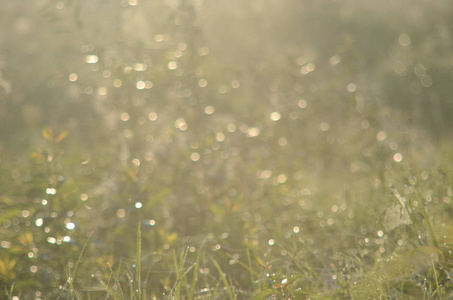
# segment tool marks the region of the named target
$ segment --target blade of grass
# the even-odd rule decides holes
[[[141,220],[139,220],[137,232],[136,261],[136,289],[138,300],[142,300],[141,281],[141,248],[142,244],[141,235]]]
[[[211,258],[211,259],[217,270],[218,271],[222,281],[227,291],[229,299],[235,299],[234,293],[233,292],[231,288],[231,284],[228,281],[220,266],[216,260],[212,257]]]
[[[9,290],[8,292],[6,285],[5,288],[6,292],[8,296],[8,300],[12,300],[13,298],[14,283],[14,281],[11,285],[10,289]]]
[[[194,264],[195,269],[194,270],[191,287],[188,296],[190,300],[193,299],[193,296],[195,293],[196,284],[198,279],[199,264],[201,256],[202,249],[201,248],[198,252],[197,258],[195,263]]]
[[[85,250],[94,232],[95,231],[91,231],[86,241],[79,254],[73,273],[71,275],[71,269],[69,268],[67,273],[68,279],[69,280],[66,281],[65,288],[68,283],[70,287],[71,297],[73,300],[75,295],[75,299],[78,299],[76,292],[75,294],[74,281],[75,277],[80,263]]]

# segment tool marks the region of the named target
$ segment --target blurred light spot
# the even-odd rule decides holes
[[[304,75],[308,74],[314,71],[316,67],[313,63],[309,63],[307,64],[302,67],[301,66],[300,72]]]
[[[3,226],[4,228],[8,228],[11,224],[11,221],[7,219],[3,221]]]
[[[270,119],[273,121],[277,121],[280,120],[281,116],[280,112],[274,111],[276,112],[272,112],[270,115]]]
[[[194,246],[190,246],[189,249],[190,252],[192,253],[196,251],[196,248]]]
[[[286,138],[282,137],[281,136],[278,140],[278,144],[283,147],[287,145],[288,142]]]
[[[183,42],[180,42],[178,45],[178,49],[182,51],[186,50],[187,48],[187,44]]]
[[[56,243],[56,239],[53,237],[48,237],[47,240],[47,242],[51,244],[55,244]]]
[[[270,169],[266,169],[264,170],[258,171],[256,175],[258,177],[256,178],[263,179],[269,179],[272,175],[272,171]]]
[[[164,40],[164,36],[162,34],[158,34],[154,36],[154,40],[157,42],[162,42]]]
[[[365,129],[368,129],[370,125],[369,121],[367,120],[362,120],[361,123],[361,127]]]
[[[232,123],[231,123],[227,125],[227,131],[231,133],[232,133],[236,131],[236,125]]]
[[[126,214],[126,211],[123,209],[118,209],[116,213],[117,217],[122,218],[124,218]]]
[[[174,122],[174,126],[182,131],[183,131],[187,130],[188,126],[185,120],[186,119],[180,118],[179,118]]]
[[[216,133],[216,140],[220,142],[224,141],[225,139],[225,134],[221,132],[217,132],[219,133]]]
[[[393,64],[393,68],[394,72],[400,75],[402,75],[406,73],[406,65],[405,67],[404,63],[400,62],[396,62]]]
[[[128,121],[130,119],[130,115],[126,112],[122,112],[124,113],[121,113],[120,117],[121,121]]]
[[[380,229],[377,233],[379,237],[382,237],[384,234],[385,233],[381,230]]]
[[[98,95],[103,96],[105,96],[108,92],[107,88],[103,87],[99,87],[97,91]]]
[[[136,88],[140,90],[144,89],[146,86],[145,82],[143,81],[137,81],[136,84]]]
[[[395,162],[401,162],[403,159],[403,157],[401,153],[398,153],[394,154],[393,158]]]
[[[139,209],[142,208],[142,203],[140,202],[136,202],[135,204],[135,208]]]
[[[148,114],[148,118],[150,121],[154,121],[157,120],[157,113],[153,112],[152,112]]]
[[[41,218],[39,218],[35,220],[35,224],[37,227],[41,227],[43,224],[43,219]]]
[[[387,133],[384,131],[379,131],[376,136],[377,140],[380,141],[384,141],[387,137]]]
[[[63,238],[63,242],[70,242],[71,240],[70,236],[64,236]]]
[[[47,206],[48,201],[46,199],[42,199],[41,204],[45,206],[46,204]]]
[[[337,212],[338,210],[338,206],[337,205],[333,205],[331,209],[333,213],[334,212]]]
[[[209,48],[205,47],[203,47],[198,50],[198,54],[201,56],[204,56],[209,54]]]
[[[306,61],[305,57],[301,56],[296,59],[296,64],[299,66],[301,66],[305,64],[306,62]]]
[[[141,163],[139,159],[135,158],[133,159],[132,160],[132,164],[136,167],[140,166]]]
[[[305,188],[301,190],[301,195],[310,195],[312,194],[310,189],[306,188]]]
[[[113,83],[113,86],[117,88],[121,87],[122,85],[122,81],[119,79],[115,79]]]
[[[199,161],[200,157],[200,154],[196,152],[193,152],[191,155],[191,160],[195,162],[198,161]]]
[[[394,141],[392,141],[389,145],[390,149],[395,150],[398,148],[398,144]]]
[[[56,193],[56,189],[52,188],[47,188],[46,190],[46,194],[53,195],[57,194]]]
[[[419,76],[422,77],[426,75],[426,70],[424,66],[423,65],[418,63],[418,64],[415,65],[414,69],[414,73]]]
[[[84,89],[85,94],[89,95],[92,94],[93,90],[93,88],[89,86]]]
[[[104,70],[102,74],[104,78],[110,78],[112,74],[110,70]]]
[[[273,246],[275,243],[274,239],[269,239],[268,244],[271,246]]]
[[[203,79],[200,79],[198,83],[200,87],[206,87],[208,83],[207,80]]]
[[[153,85],[152,81],[145,81],[145,89],[150,89],[154,86]]]
[[[147,65],[144,63],[136,63],[133,65],[133,69],[138,72],[142,72],[147,70]]]
[[[357,87],[355,83],[349,83],[346,88],[348,92],[350,92],[351,93],[356,91],[357,89]]]
[[[204,110],[205,114],[210,115],[214,113],[215,112],[215,108],[213,106],[209,105],[210,106],[206,106]]]
[[[30,214],[31,213],[27,210],[23,210],[22,213],[22,217],[27,218]]]
[[[9,249],[11,246],[11,242],[7,241],[1,241],[0,245],[2,248]]]
[[[218,90],[220,94],[225,94],[227,91],[227,87],[223,85],[219,86]]]
[[[260,135],[260,129],[256,127],[250,127],[252,128],[248,128],[247,132],[247,136],[250,137],[256,137]]]
[[[281,182],[281,184],[286,182],[287,180],[287,176],[285,174],[282,174],[278,175],[277,179],[280,184]]]
[[[138,4],[138,0],[128,0],[128,4],[131,6],[137,6]]]
[[[71,222],[70,222],[66,224],[65,227],[70,230],[76,229],[75,228],[75,224]]]
[[[152,219],[151,220],[147,220],[146,223],[151,226],[154,226],[156,223],[156,221]]]
[[[231,83],[232,88],[236,89],[240,87],[240,82],[237,80],[233,80]]]
[[[298,102],[298,106],[301,108],[306,108],[307,106],[307,101],[303,99],[300,99]]]
[[[407,34],[403,33],[402,35],[401,33],[398,39],[399,42],[401,46],[405,46],[406,47],[411,45],[411,39]]]
[[[328,123],[327,122],[323,122],[320,124],[320,128],[322,131],[326,131],[329,130],[329,126],[330,127]]]
[[[175,58],[180,58],[182,55],[182,51],[180,50],[175,50],[173,54]]]
[[[178,62],[172,61],[168,63],[168,69],[173,70],[175,70],[177,67],[177,63]]]
[[[94,64],[98,62],[98,56],[96,55],[87,55],[85,58],[86,63]]]
[[[74,82],[78,80],[78,75],[75,73],[71,73],[69,76],[69,81]]]
[[[333,55],[329,60],[329,64],[332,66],[334,66],[338,64],[342,61],[341,56],[337,55]]]
[[[32,273],[36,273],[38,271],[38,267],[34,265],[33,264],[30,268],[30,272]]]
[[[293,232],[295,233],[299,233],[300,232],[300,228],[298,226],[294,226],[293,228]]]

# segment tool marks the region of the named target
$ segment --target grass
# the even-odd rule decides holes
[[[450,219],[449,201],[452,187],[447,179],[450,175],[433,168],[428,173],[424,170],[418,173],[411,169],[410,176],[405,175],[402,183],[392,173],[392,184],[386,187],[382,185],[347,187],[342,195],[336,195],[340,201],[323,210],[324,203],[318,205],[307,197],[302,201],[293,202],[285,200],[267,203],[256,209],[261,213],[253,218],[251,207],[242,207],[226,202],[224,212],[219,211],[221,203],[216,203],[213,216],[220,213],[223,219],[206,221],[208,232],[185,236],[170,232],[159,226],[166,218],[146,220],[147,212],[139,210],[139,214],[129,213],[130,226],[127,217],[116,230],[129,230],[118,236],[101,236],[93,230],[84,237],[73,231],[71,238],[85,240],[81,246],[62,243],[51,252],[63,247],[71,251],[58,254],[57,258],[67,262],[66,273],[45,289],[61,299],[132,299],[136,300],[159,299],[334,299],[442,299],[450,297],[453,286],[451,275],[452,262],[451,255],[453,224]],[[5,286],[8,299],[27,298],[28,292],[38,288],[30,281],[22,281],[19,276],[12,278]],[[40,231],[33,231],[33,236],[26,235],[20,240],[23,246],[39,245]],[[9,263],[16,255],[10,251],[10,260],[2,258],[0,268],[4,278],[16,264]],[[362,203],[363,195],[367,193],[372,201],[383,196],[389,200],[382,206],[374,206],[376,202]],[[40,269],[45,268],[46,261],[29,260]],[[401,177],[408,170],[394,169]],[[64,281],[57,291],[51,285]],[[367,210],[367,206],[371,205],[380,212]],[[132,241],[136,245],[125,252],[118,252],[129,248]],[[98,243],[110,240],[105,248]],[[341,202],[342,197],[348,197],[349,202]],[[323,197],[311,196],[321,202]],[[60,202],[64,205],[65,198],[61,195]],[[75,260],[68,258],[76,253]]]
[[[453,206],[453,145],[451,137],[451,86],[444,79],[452,61],[448,38],[450,4],[445,0],[431,6],[419,0],[408,10],[400,3],[376,4],[372,1],[327,3],[289,0],[294,9],[288,10],[283,2],[265,1],[258,5],[220,1],[172,1],[174,8],[167,7],[167,1],[93,1],[89,2],[62,1],[28,5],[10,1],[0,12],[0,23],[13,30],[0,30],[1,51],[0,120],[0,142],[0,299],[136,299],[448,299],[453,297]],[[226,33],[224,20],[235,19]],[[271,30],[262,31],[259,23]],[[300,37],[292,37],[300,29]]]

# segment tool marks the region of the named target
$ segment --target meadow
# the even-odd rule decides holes
[[[0,299],[48,299],[446,299],[453,298],[453,86],[453,5],[447,0],[431,2],[420,0],[402,1],[220,0],[212,1],[72,0],[0,1],[0,235]]]

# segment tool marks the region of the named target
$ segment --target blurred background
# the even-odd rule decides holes
[[[135,235],[138,217],[148,222],[147,237],[144,248],[168,250],[175,245],[188,245],[207,236],[221,240],[227,236],[229,248],[239,248],[245,240],[268,239],[298,224],[306,230],[310,245],[324,249],[347,246],[356,232],[374,230],[376,222],[390,204],[388,185],[399,182],[395,172],[409,176],[438,165],[442,158],[449,153],[453,124],[452,78],[453,74],[452,34],[453,26],[453,4],[449,1],[262,0],[229,1],[176,0],[156,1],[134,0],[66,0],[2,1],[0,12],[0,177],[2,212],[4,241],[12,240],[28,231],[34,234],[32,257],[42,253],[66,260],[60,250],[69,239],[76,254],[82,247],[88,232],[93,232],[93,253],[100,257],[131,257],[126,236]],[[57,286],[65,272],[57,276],[58,260],[44,263],[46,257],[39,256],[44,265],[33,272],[48,274],[48,286]],[[23,262],[16,274],[30,274],[29,262]],[[22,250],[2,244],[20,257]],[[3,283],[13,278],[3,274]],[[332,234],[343,237],[332,242]]]

